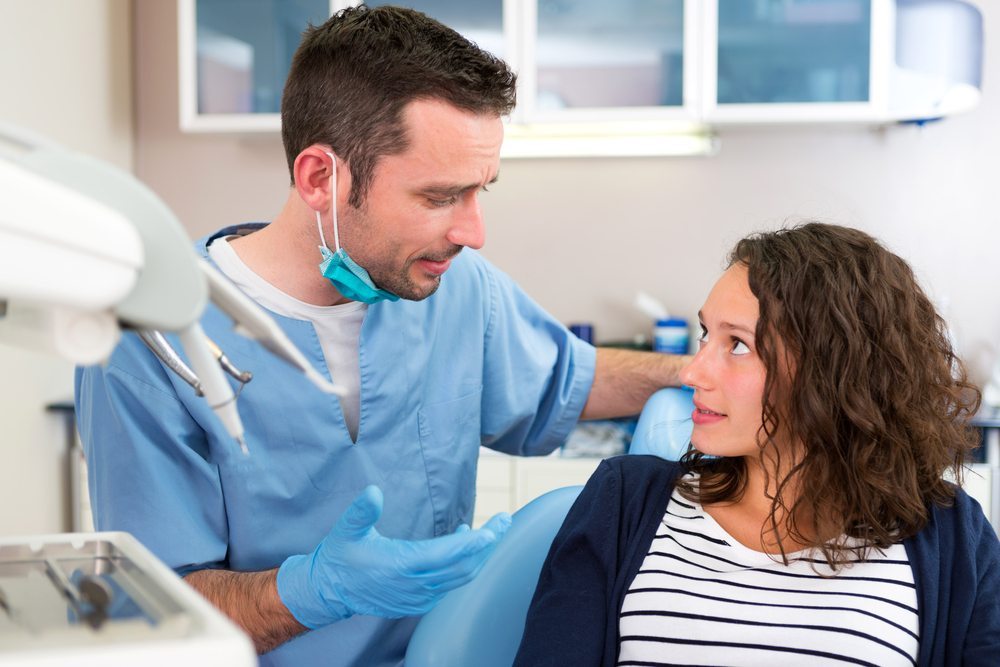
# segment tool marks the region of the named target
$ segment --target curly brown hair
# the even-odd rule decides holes
[[[774,480],[771,512],[762,533],[773,533],[784,561],[788,560],[781,536],[818,549],[834,569],[874,547],[885,548],[917,533],[927,523],[930,503],[948,505],[954,497],[954,486],[942,478],[948,471],[959,481],[968,452],[978,445],[978,436],[967,420],[979,409],[980,391],[968,381],[965,366],[954,352],[945,323],[917,282],[910,266],[866,233],[841,226],[812,222],[777,231],[754,234],[737,242],[728,263],[746,266],[750,289],[760,303],[755,335],[757,350],[767,372],[763,394],[761,455],[778,456],[773,444],[776,433],[803,444],[802,451],[781,479]],[[746,461],[741,458],[710,458],[692,448],[682,460],[701,477],[697,484],[681,483],[681,493],[704,504],[738,500],[747,487]],[[849,545],[857,538],[863,547]]]
[[[348,163],[352,178],[350,205],[361,207],[380,158],[404,152],[409,144],[402,112],[410,102],[420,99],[443,100],[463,110],[479,114],[507,115],[516,103],[516,76],[504,61],[482,49],[452,29],[418,11],[402,7],[361,5],[341,10],[320,26],[307,28],[294,55],[284,89],[281,107],[282,137],[289,171],[294,185],[294,162],[302,150],[314,144],[325,144]]]

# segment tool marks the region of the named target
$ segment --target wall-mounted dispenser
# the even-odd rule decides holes
[[[983,27],[982,16],[978,8],[963,0],[897,0],[895,57],[890,76],[889,105],[890,116],[905,121],[918,121],[934,119],[974,108],[979,102],[982,76],[983,48]]]

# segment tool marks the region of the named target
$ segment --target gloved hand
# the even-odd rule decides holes
[[[359,614],[396,618],[427,613],[449,591],[468,583],[476,576],[512,522],[505,512],[492,517],[483,528],[474,531],[463,525],[453,534],[427,540],[411,541],[388,538],[380,534],[374,527],[382,512],[383,497],[379,487],[369,486],[353,502],[330,532],[311,554],[295,555],[286,559],[277,571],[277,586],[280,599],[299,622],[312,629]]]

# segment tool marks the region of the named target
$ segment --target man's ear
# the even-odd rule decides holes
[[[293,165],[295,187],[300,197],[312,210],[327,211],[331,208],[330,191],[333,162],[330,156],[332,152],[328,147],[320,144],[314,144],[300,152]],[[336,159],[336,183],[339,208],[344,207],[348,200],[351,187],[351,173],[344,160],[337,155]]]

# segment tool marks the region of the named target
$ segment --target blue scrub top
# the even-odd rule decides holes
[[[79,429],[88,462],[90,491],[97,530],[128,530],[178,573],[209,567],[248,571],[275,568],[289,555],[309,552],[322,540],[353,498],[368,484],[377,484],[386,495],[379,531],[393,538],[420,539],[443,535],[472,520],[479,445],[516,455],[544,455],[559,446],[577,421],[592,385],[596,353],[540,308],[505,275],[468,248],[455,259],[436,293],[423,301],[382,302],[369,306],[360,335],[360,420],[356,445],[351,441],[337,397],[320,393],[304,376],[250,340],[233,333],[231,321],[211,305],[201,320],[206,332],[238,367],[255,375],[237,399],[251,456],[244,457],[202,398],[161,364],[133,333],[125,335],[107,365],[76,370],[76,405]],[[300,636],[261,658],[261,665],[400,665],[416,619],[390,620],[358,616]],[[311,323],[271,314],[320,374],[329,375],[319,341]],[[212,239],[260,228],[261,224],[224,229],[197,242],[203,257]]]

